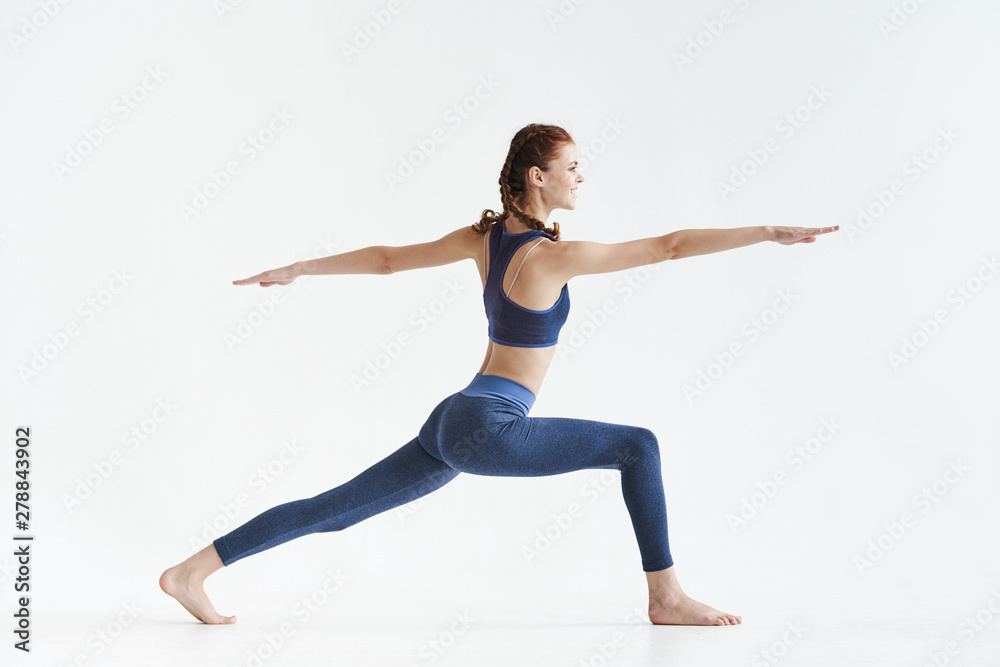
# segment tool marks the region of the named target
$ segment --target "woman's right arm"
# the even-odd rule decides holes
[[[724,251],[765,241],[773,241],[786,245],[803,242],[810,243],[815,241],[816,236],[838,230],[839,226],[823,228],[813,228],[770,226],[757,226],[731,229],[694,229],[680,230],[667,235],[673,238],[672,245],[675,250],[671,259],[675,259]]]
[[[612,272],[665,261],[729,250],[765,241],[773,241],[787,245],[813,242],[818,235],[836,231],[840,227],[814,228],[766,226],[754,226],[729,229],[683,229],[660,236],[613,244],[607,244],[584,241],[563,241],[551,244],[551,248],[555,255],[554,270],[565,280],[578,275]]]
[[[673,251],[671,259],[676,259],[725,251],[758,243],[773,239],[773,228],[766,226],[753,226],[728,229],[691,229],[679,230],[667,235],[671,240]]]

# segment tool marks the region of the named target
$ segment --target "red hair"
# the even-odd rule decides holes
[[[546,227],[544,223],[521,209],[525,202],[527,172],[533,166],[537,166],[543,171],[547,171],[549,164],[556,159],[561,148],[567,144],[574,143],[572,138],[566,130],[558,126],[539,124],[529,124],[518,131],[511,140],[509,151],[499,179],[501,199],[503,210],[500,214],[490,209],[485,209],[479,222],[471,226],[478,233],[486,233],[493,222],[506,220],[513,213],[530,227],[544,231],[559,239],[559,224],[554,222],[552,228]]]

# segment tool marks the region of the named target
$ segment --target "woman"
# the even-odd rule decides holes
[[[632,522],[649,588],[649,618],[653,624],[728,625],[741,623],[741,616],[725,613],[689,598],[680,588],[669,549],[665,501],[657,437],[647,428],[578,419],[528,416],[554,354],[559,331],[569,313],[568,279],[578,275],[612,272],[669,260],[721,251],[769,240],[787,245],[813,242],[817,236],[840,228],[749,227],[733,229],[681,230],[657,237],[612,244],[559,240],[559,224],[549,228],[543,223],[554,209],[576,209],[577,188],[584,179],[577,169],[577,150],[568,132],[556,126],[532,124],[515,133],[499,180],[503,213],[485,210],[479,223],[456,230],[433,242],[400,247],[373,246],[324,258],[300,262],[233,282],[237,285],[287,285],[303,274],[385,274],[475,259],[483,285],[490,337],[484,362],[470,385],[439,402],[414,439],[344,484],[311,498],[290,502],[269,509],[161,575],[160,587],[204,623],[233,623],[237,617],[219,615],[203,590],[203,582],[211,573],[242,558],[306,534],[341,530],[369,517],[417,499],[446,484],[460,473],[503,476],[543,476],[596,468],[619,469],[624,500]]]

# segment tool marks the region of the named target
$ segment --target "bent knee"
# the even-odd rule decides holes
[[[651,429],[643,427],[635,427],[633,434],[633,443],[637,450],[637,454],[641,456],[659,457],[659,445],[657,436]]]

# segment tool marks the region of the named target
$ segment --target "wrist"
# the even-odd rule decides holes
[[[775,240],[775,228],[772,226],[764,226],[762,227],[764,239],[763,240],[767,241],[771,241]]]
[[[296,277],[299,277],[304,275],[308,275],[308,262],[301,261],[297,261],[290,266],[290,267]]]

